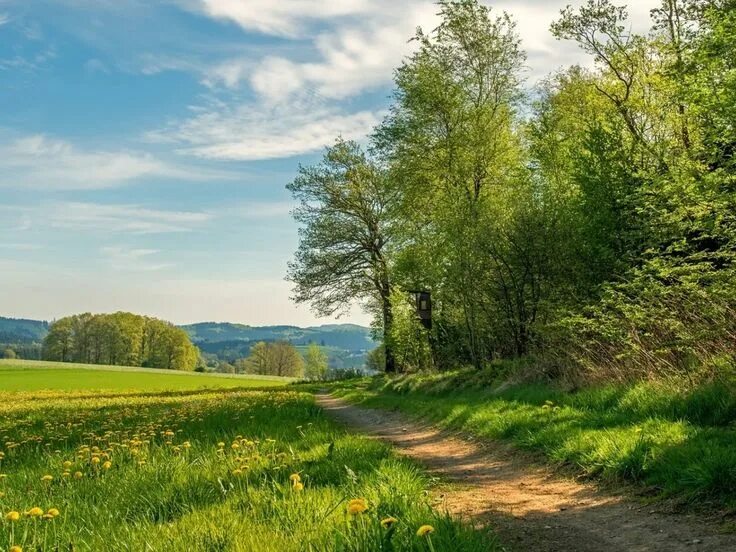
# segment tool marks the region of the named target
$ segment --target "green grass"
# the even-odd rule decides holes
[[[410,461],[395,457],[386,444],[347,433],[328,420],[309,394],[285,390],[203,390],[159,393],[121,393],[57,392],[0,393],[0,518],[0,551],[17,544],[27,550],[73,550],[224,551],[304,551],[431,550],[476,551],[498,550],[491,536],[433,511],[426,492],[431,483]],[[33,507],[59,510],[59,516],[46,521],[29,515]],[[364,499],[368,509],[364,513],[349,515],[346,507],[351,499]],[[416,536],[416,529],[425,523],[435,527],[429,538]],[[398,520],[390,530],[381,526],[381,520],[391,516]],[[305,488],[295,490],[290,475],[297,473]],[[21,514],[18,522],[5,519],[11,511]]]
[[[568,394],[545,386],[517,386],[493,393],[489,387],[489,374],[472,371],[461,371],[445,374],[403,376],[395,379],[380,378],[336,385],[336,393],[366,406],[395,409],[433,421],[445,427],[470,433],[482,438],[506,440],[521,448],[539,452],[550,462],[570,466],[574,471],[612,483],[633,483],[657,497],[671,497],[693,505],[707,503],[718,508],[736,508],[736,391],[731,384],[715,383],[691,389],[671,383],[646,383],[590,389]]]
[[[68,391],[81,390],[143,390],[150,391],[173,390],[188,390],[208,388],[273,387],[288,384],[293,379],[287,378],[256,376],[237,376],[221,374],[209,374],[129,367],[58,363],[43,361],[0,360],[0,391],[19,391],[52,390]]]

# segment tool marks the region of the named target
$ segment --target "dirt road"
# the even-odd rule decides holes
[[[540,552],[583,552],[620,551],[634,552],[736,551],[736,534],[719,534],[717,527],[696,515],[673,514],[600,491],[595,486],[564,478],[532,462],[517,451],[498,443],[476,444],[432,427],[411,422],[399,413],[358,408],[328,395],[317,395],[317,401],[327,412],[353,429],[389,442],[401,453],[418,461],[432,474],[447,483],[437,497],[439,504],[451,513],[484,525],[489,523],[509,550]]]

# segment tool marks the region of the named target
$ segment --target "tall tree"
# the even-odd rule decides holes
[[[356,143],[338,139],[336,144],[328,149],[321,163],[310,167],[301,167],[297,178],[286,187],[300,203],[294,212],[295,220],[303,225],[300,231],[300,243],[294,259],[289,265],[288,279],[295,284],[294,297],[297,302],[308,303],[321,315],[331,315],[346,310],[356,299],[378,304],[384,336],[389,334],[393,319],[390,300],[392,285],[390,274],[389,252],[394,236],[392,224],[392,212],[395,202],[395,193],[384,171],[364,153]],[[390,344],[385,350],[387,371],[392,372],[396,368]]]

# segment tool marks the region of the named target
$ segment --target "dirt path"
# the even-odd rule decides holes
[[[563,478],[531,462],[501,443],[475,444],[429,426],[413,423],[399,413],[358,408],[328,395],[317,395],[317,402],[330,414],[352,428],[391,443],[402,453],[420,462],[432,474],[451,484],[437,498],[449,512],[481,524],[491,523],[506,547],[517,551],[549,552],[656,551],[669,552],[692,551],[736,551],[736,535],[719,534],[714,526],[695,515],[670,514],[601,491],[590,485]]]

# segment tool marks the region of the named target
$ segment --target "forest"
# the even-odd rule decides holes
[[[195,369],[200,358],[198,349],[193,345],[187,333],[180,328],[158,319],[124,312],[110,314],[92,314],[88,313],[61,318],[52,324],[43,342],[43,360],[68,362],[158,368],[191,371]]]
[[[512,17],[473,0],[439,1],[441,22],[436,29],[419,29],[411,39],[416,49],[395,71],[395,87],[389,113],[364,145],[338,138],[318,164],[304,167],[288,187],[299,204],[294,217],[302,226],[299,247],[288,271],[297,299],[323,314],[334,314],[357,296],[375,316],[376,328],[384,337],[383,363],[387,372],[472,365],[479,369],[509,358],[535,376],[573,381],[623,381],[674,376],[692,381],[732,372],[736,341],[735,234],[736,223],[736,3],[732,0],[665,0],[653,12],[650,32],[633,34],[626,9],[605,0],[589,0],[578,8],[567,7],[550,28],[563,47],[573,42],[587,54],[587,63],[554,71],[534,87],[526,80],[524,51]],[[409,291],[431,291],[434,312],[431,331],[418,323]]]

